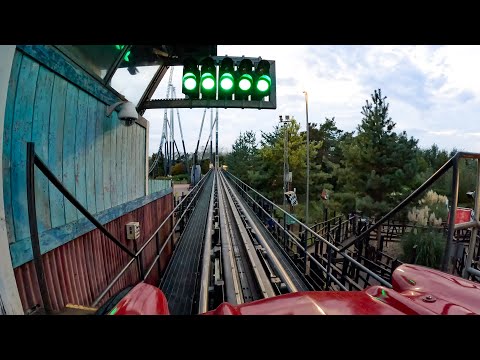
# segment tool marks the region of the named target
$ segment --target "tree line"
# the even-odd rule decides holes
[[[324,208],[345,214],[355,211],[359,211],[369,217],[377,217],[386,213],[418,187],[456,153],[456,148],[449,151],[440,148],[435,144],[428,148],[419,148],[418,139],[408,136],[406,132],[395,132],[396,124],[389,115],[389,104],[378,88],[366,102],[361,111],[362,118],[355,131],[347,132],[338,128],[334,117],[328,118],[318,124],[313,122],[309,124],[310,155],[309,210],[311,223],[322,220]],[[239,135],[225,159],[229,171],[270,199],[278,204],[283,204],[283,180],[284,138],[287,131],[288,145],[288,160],[289,168],[292,173],[292,187],[296,189],[299,205],[295,207],[294,212],[299,219],[304,220],[306,183],[306,132],[300,130],[300,124],[294,119],[289,123],[276,125],[271,132],[261,132],[259,140],[253,131],[247,131]],[[476,160],[462,160],[460,164],[459,206],[473,206],[465,192],[474,190],[476,178]],[[441,195],[451,196],[452,170],[448,170],[430,189]]]

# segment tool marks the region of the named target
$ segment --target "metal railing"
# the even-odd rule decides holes
[[[339,250],[344,251],[354,244],[358,247],[359,243],[366,243],[370,237],[370,233],[378,228],[386,222],[392,219],[394,215],[403,209],[432,185],[451,168],[453,168],[451,192],[451,205],[449,213],[449,220],[447,226],[447,239],[441,265],[441,270],[447,273],[449,262],[453,263],[452,259],[454,235],[455,231],[461,228],[469,227],[473,228],[469,248],[472,249],[468,254],[463,273],[463,277],[468,277],[469,275],[480,276],[480,271],[476,269],[472,266],[473,262],[474,249],[476,248],[477,230],[480,226],[478,219],[478,213],[480,190],[480,168],[478,161],[480,154],[465,152],[458,152],[444,164],[435,173],[394,208],[371,226],[366,229],[356,237],[346,242]],[[476,220],[466,224],[455,224],[455,220],[458,200],[459,184],[459,160],[463,158],[477,159],[477,176],[475,210]]]
[[[109,239],[131,258],[121,271],[116,275],[102,292],[96,298],[91,305],[93,307],[97,306],[102,299],[135,261],[137,263],[139,278],[139,282],[145,280],[151,272],[155,265],[158,264],[159,270],[159,276],[161,276],[161,271],[160,256],[173,237],[177,226],[183,227],[190,214],[192,209],[196,202],[207,177],[210,175],[210,172],[202,178],[196,186],[192,189],[163,221],[157,228],[150,237],[139,249],[133,252],[124,245],[97,220],[65,187],[35,152],[34,143],[27,141],[27,159],[26,163],[27,169],[27,198],[29,223],[33,254],[33,258],[42,301],[46,313],[52,313],[52,307],[48,291],[40,246],[36,212],[35,197],[35,165],[46,177],[70,202],[73,205]],[[156,242],[156,255],[146,272],[142,262],[141,255],[144,250],[155,238]],[[160,248],[160,231],[169,220],[173,223],[173,215],[177,215],[177,221],[173,226],[162,246]]]
[[[307,277],[314,290],[359,290],[373,284],[378,284],[391,288],[391,284],[372,270],[362,264],[346,251],[342,251],[330,241],[315,232],[290,214],[229,172],[225,172],[228,178],[255,213],[260,214],[259,218],[265,225],[280,247],[297,265],[297,269],[301,269],[303,276]],[[288,231],[286,224],[287,215],[293,218],[301,229],[299,237]],[[315,254],[308,253],[307,238],[312,237],[315,241]],[[283,224],[276,220],[273,214],[275,210],[283,214]]]

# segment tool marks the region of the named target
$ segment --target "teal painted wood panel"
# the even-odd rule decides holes
[[[78,95],[77,112],[77,117],[75,133],[75,159],[74,157],[75,165],[75,178],[76,198],[82,205],[88,209],[87,201],[86,178],[86,141],[87,135],[88,113],[88,95],[84,91],[80,90]],[[83,218],[83,213],[82,215],[78,209],[77,212],[77,219]]]
[[[99,212],[104,210],[105,206],[103,186],[103,162],[108,160],[103,157],[103,122],[104,117],[100,110],[101,106],[97,104],[95,111],[95,122],[96,126],[95,137],[95,193],[96,211]]]
[[[110,104],[112,104],[120,100],[118,96],[101,84],[100,80],[94,77],[86,72],[72,61],[71,61],[58,50],[51,45],[18,45],[17,47],[39,62],[60,75],[103,102]]]
[[[105,111],[106,113],[106,107],[104,103],[99,102],[99,116],[101,116],[103,125],[103,159],[102,163],[103,167],[103,193],[104,197],[105,209],[112,208],[111,195],[111,164],[112,160],[111,141],[111,125],[112,117],[107,117]]]
[[[54,78],[54,74],[46,68],[40,67],[36,87],[39,91],[36,91],[34,109],[32,131],[32,141],[35,145],[35,152],[44,163],[48,163],[48,158],[49,140],[48,136],[49,132],[50,113],[52,98]],[[45,175],[35,167],[35,186],[37,222],[39,233],[51,228],[51,222],[49,194],[49,182]]]
[[[63,142],[63,169],[63,184],[71,194],[76,195],[75,168],[75,154],[76,132],[78,97],[78,88],[74,85],[68,82],[66,92],[65,119],[63,133],[64,131]],[[77,218],[77,209],[72,205],[68,199],[65,199],[65,224],[78,219]]]
[[[126,147],[127,155],[127,187],[128,195],[127,200],[133,200],[134,196],[135,183],[134,182],[135,178],[133,168],[135,141],[136,139],[134,133],[136,125],[131,125],[133,126],[126,127],[125,132],[126,130],[126,143],[123,145]]]
[[[125,126],[121,125],[121,170],[122,176],[120,182],[121,180],[122,188],[122,194],[123,202],[127,202],[128,197],[127,178],[127,155],[126,144],[125,146],[127,139],[127,130]]]
[[[110,121],[111,129],[111,134],[110,138],[111,142],[111,149],[110,172],[110,188],[111,202],[112,208],[120,203],[118,202],[117,185],[117,131],[119,123],[116,111],[111,117],[111,123]]]
[[[50,116],[49,139],[49,146],[48,165],[53,174],[61,181],[63,177],[63,169],[63,131],[65,119],[65,106],[67,82],[59,76],[55,76],[53,90]],[[65,224],[65,210],[64,197],[56,187],[51,183],[49,183],[49,190],[51,217],[51,221],[52,227],[56,227]]]
[[[145,196],[145,129],[137,124],[126,128],[118,119],[118,115],[115,111],[110,118],[105,117],[106,105],[18,50],[14,59],[7,98],[4,132],[3,158],[4,198],[9,242],[20,241],[30,238],[28,222],[26,195],[26,141],[34,141],[37,153],[55,175],[66,187],[93,215]],[[36,192],[37,222],[41,234],[84,218],[43,175],[36,169]]]
[[[23,55],[20,52],[16,51],[14,55],[9,83],[9,88],[7,94],[5,113],[4,125],[2,163],[3,189],[6,226],[9,240],[9,244],[15,241],[15,237],[14,222],[12,208],[11,177],[11,173],[12,169],[11,164],[12,140],[12,131],[18,79]]]
[[[120,124],[117,125],[116,134],[117,141],[116,146],[116,174],[117,192],[118,204],[121,204],[125,202],[125,200],[123,188],[124,188],[122,178],[123,180],[123,172],[122,167],[123,163],[122,159],[123,151],[123,141],[122,137],[123,133],[123,126]]]
[[[138,127],[140,128],[140,138],[139,161],[139,181],[140,187],[139,192],[139,196],[146,196],[145,181],[146,176],[145,173],[146,151],[145,145],[146,147],[146,138],[145,140],[146,133],[146,129],[142,127]]]
[[[140,185],[138,179],[139,181],[139,151],[140,139],[139,135],[140,131],[140,126],[136,124],[135,124],[131,127],[133,127],[135,139],[135,145],[133,149],[133,160],[132,167],[134,170],[134,190],[133,188],[134,195],[133,199],[138,198],[138,192]]]
[[[28,216],[26,186],[26,143],[31,141],[32,126],[36,84],[39,70],[39,64],[28,57],[23,57],[20,70],[17,87],[18,91],[16,95],[13,123],[11,164],[12,164],[11,182],[12,206],[15,228],[15,237],[17,241],[29,236],[30,232],[28,224]]]
[[[86,155],[85,160],[86,182],[86,191],[87,209],[93,214],[97,213],[95,193],[96,195],[95,186],[95,154],[96,132],[96,116],[97,100],[89,95],[88,100],[88,117],[86,127]]]

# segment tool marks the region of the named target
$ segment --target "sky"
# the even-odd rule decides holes
[[[279,116],[292,115],[301,125],[301,130],[305,130],[306,120],[306,103],[303,91],[308,91],[308,115],[310,123],[321,123],[327,118],[334,117],[338,128],[345,131],[354,131],[362,118],[361,111],[366,99],[370,100],[374,90],[380,88],[389,103],[389,113],[396,126],[393,131],[399,132],[403,131],[419,140],[419,147],[426,148],[435,143],[442,149],[480,152],[480,46],[470,45],[427,46],[411,45],[392,46],[382,45],[217,45],[217,55],[256,57],[275,61],[277,88],[277,109],[219,109],[219,150],[228,153],[241,132],[254,131],[259,141],[262,132],[271,132],[279,122]],[[139,73],[133,76],[124,69],[119,69],[112,80],[112,86],[129,100],[137,104],[155,71],[156,67],[139,67]],[[197,143],[204,109],[178,109],[187,152],[194,152]],[[157,151],[162,134],[163,121],[165,109],[149,109],[142,115],[150,122],[149,155]],[[174,67],[172,82],[175,88],[177,98],[183,98],[181,91],[182,67]],[[170,70],[168,70],[152,98],[165,99]],[[211,112],[208,108],[201,137],[200,149],[206,144],[209,134]],[[181,140],[177,117],[175,113],[175,138],[181,150]],[[214,118],[216,109],[212,109]]]

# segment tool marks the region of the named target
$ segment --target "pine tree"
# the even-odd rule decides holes
[[[389,105],[386,101],[386,96],[382,96],[380,88],[372,93],[372,102],[366,101],[366,105],[362,109],[363,118],[357,129],[357,134],[351,140],[341,144],[344,156],[342,167],[339,171],[339,179],[343,185],[343,192],[350,193],[355,196],[356,204],[348,204],[347,208],[363,211],[367,216],[378,216],[387,212],[401,198],[405,197],[417,183],[416,175],[418,170],[417,155],[418,151],[417,144],[418,140],[408,138],[405,132],[398,134],[393,131],[395,125],[388,113]]]

